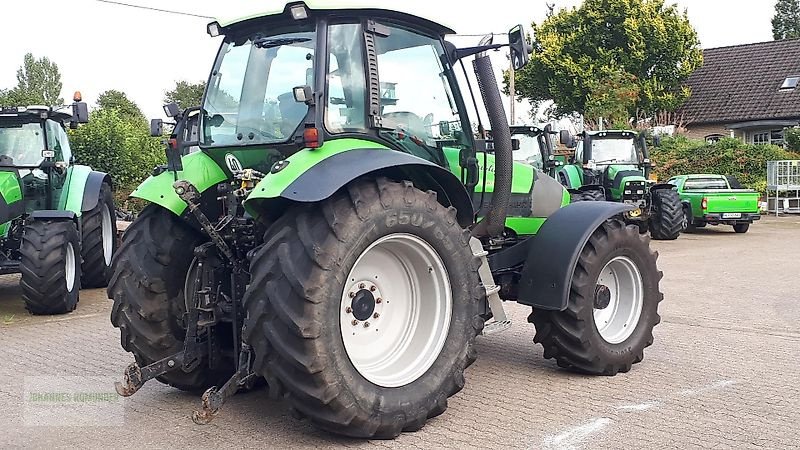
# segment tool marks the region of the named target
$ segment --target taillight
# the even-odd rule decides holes
[[[705,197],[704,197],[701,202],[701,208],[705,210],[708,206],[708,199]]]
[[[315,127],[304,128],[303,136],[304,144],[307,148],[319,148],[320,144],[319,143],[319,136],[318,131]]]

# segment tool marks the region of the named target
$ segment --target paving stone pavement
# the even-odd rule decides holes
[[[671,242],[654,242],[664,276],[661,286],[666,298],[661,307],[662,322],[655,330],[655,344],[646,351],[645,360],[628,373],[612,377],[586,377],[559,370],[532,341],[535,329],[525,321],[529,308],[508,304],[515,325],[505,333],[479,338],[479,360],[468,370],[466,389],[449,400],[449,409],[417,433],[407,433],[392,441],[360,441],[334,437],[290,416],[286,406],[260,390],[234,397],[210,425],[195,426],[188,417],[198,405],[198,397],[152,382],[124,403],[124,424],[120,426],[49,427],[25,425],[23,397],[26,377],[46,375],[118,377],[132,358],[119,347],[119,334],[109,323],[110,304],[103,290],[84,291],[77,311],[66,316],[32,317],[23,313],[16,276],[0,276],[0,443],[1,447],[98,448],[139,447],[157,448],[220,447],[315,448],[323,447],[576,449],[581,448],[800,448],[800,292],[796,267],[800,251],[800,217],[765,218],[744,235],[736,235],[728,227],[707,229]]]

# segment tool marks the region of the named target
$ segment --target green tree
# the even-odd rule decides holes
[[[558,116],[574,113],[585,114],[619,115],[620,110],[625,110],[628,117],[665,110],[675,110],[691,93],[680,85],[703,61],[696,32],[689,22],[686,11],[680,12],[676,5],[665,6],[663,0],[586,0],[580,7],[561,10],[545,19],[541,24],[534,24],[534,53],[529,64],[516,74],[516,94],[529,99],[537,106],[545,101],[553,101],[552,114]],[[604,96],[610,85],[619,88],[615,95]]]
[[[800,0],[778,0],[775,7],[775,15],[773,16],[772,23],[773,36],[775,40],[800,38]]]
[[[174,102],[182,109],[184,109],[195,106],[200,106],[205,87],[205,82],[191,83],[184,81],[178,81],[174,89],[165,92],[164,103],[166,104]]]
[[[121,118],[138,122],[145,122],[145,117],[141,110],[134,102],[127,98],[126,94],[121,91],[112,89],[103,92],[98,97],[97,104],[100,110],[116,110],[119,114]]]
[[[61,76],[57,65],[46,57],[37,59],[29,52],[24,57],[23,65],[17,71],[17,86],[0,96],[5,98],[5,102],[10,104],[23,105],[37,104],[46,105],[63,105],[63,100],[60,96],[62,88]]]
[[[89,123],[82,125],[77,129],[70,131],[70,142],[77,162],[89,165],[96,169],[110,174],[116,186],[123,192],[128,192],[150,174],[153,168],[165,160],[164,149],[159,138],[149,137],[149,130],[144,122],[133,121],[123,116],[120,110],[115,108],[101,108],[92,112]]]

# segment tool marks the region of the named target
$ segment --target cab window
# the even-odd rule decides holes
[[[461,128],[461,122],[446,72],[444,50],[438,39],[422,35],[391,25],[386,25],[390,30],[389,36],[376,38],[380,86],[380,109],[382,125],[381,134],[388,139],[394,141],[411,153],[426,159],[441,162],[442,157],[437,153],[437,141],[451,140],[455,130]]]
[[[46,124],[47,146],[49,150],[55,150],[55,160],[67,162],[71,159],[72,155],[67,135],[63,127],[57,122],[47,119]]]

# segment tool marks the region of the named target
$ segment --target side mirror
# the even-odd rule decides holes
[[[516,151],[520,149],[521,147],[520,140],[517,138],[512,138],[511,141],[512,147],[512,151]]]
[[[533,48],[530,42],[528,42],[524,29],[522,25],[517,25],[510,30],[508,34],[509,43],[512,63],[514,70],[521,70],[529,61]]]
[[[150,136],[155,137],[162,136],[163,132],[163,119],[152,119],[150,122]]]
[[[660,135],[654,135],[653,138],[653,143],[654,147],[659,147],[661,144],[661,139]]]
[[[448,136],[451,134],[451,130],[450,123],[447,121],[440,121],[439,124],[439,135],[442,136]]]
[[[181,114],[180,107],[174,102],[173,102],[163,106],[163,109],[167,117],[174,118],[180,115]]]
[[[574,136],[571,135],[568,130],[560,130],[559,135],[559,139],[560,143],[568,148],[576,148],[576,142]]]
[[[88,108],[86,102],[75,102],[72,106],[72,117],[71,122],[76,124],[81,123],[88,123],[89,119],[88,114]]]
[[[313,92],[310,86],[304,86],[293,87],[293,96],[295,101],[299,103],[304,103],[308,105],[313,105],[314,101]]]

